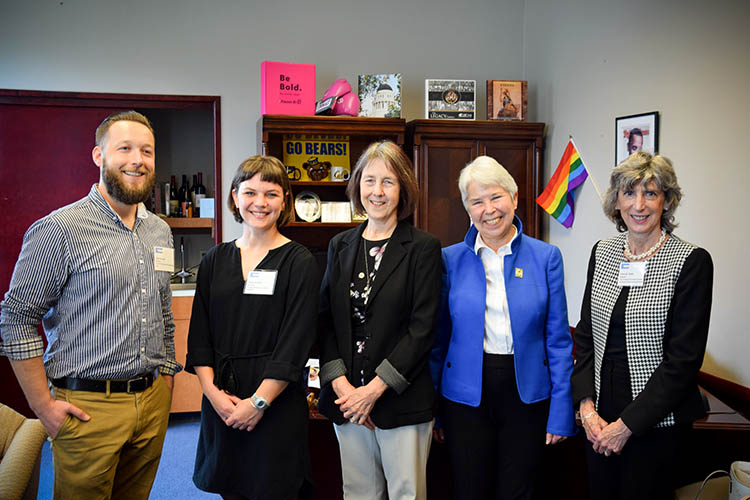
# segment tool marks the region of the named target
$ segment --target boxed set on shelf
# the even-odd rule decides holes
[[[426,79],[425,84],[425,114],[426,118],[472,120],[476,119],[476,80],[436,79]]]

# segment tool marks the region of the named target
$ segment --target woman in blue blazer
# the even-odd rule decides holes
[[[535,477],[540,465],[545,444],[554,444],[576,433],[569,380],[573,366],[572,347],[563,282],[563,265],[560,251],[555,247],[522,234],[522,223],[515,215],[518,200],[517,185],[510,174],[492,158],[483,155],[465,167],[459,176],[459,189],[472,223],[464,241],[443,249],[443,276],[440,318],[436,343],[431,360],[433,380],[441,396],[442,433],[447,442],[454,475],[454,499],[533,498]]]

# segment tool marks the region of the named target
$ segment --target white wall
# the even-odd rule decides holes
[[[69,91],[220,95],[222,99],[222,189],[225,196],[234,171],[242,160],[258,152],[257,123],[260,116],[260,63],[266,60],[312,63],[317,65],[317,97],[337,78],[346,77],[356,90],[358,74],[402,72],[403,118],[411,119],[424,117],[424,78],[468,78],[478,80],[480,117],[484,117],[484,80],[494,78],[520,78],[522,67],[522,38],[523,0],[468,0],[460,3],[450,0],[381,0],[376,2],[263,0],[241,1],[168,0],[86,1],[80,0],[15,2],[0,0],[0,88]],[[241,230],[224,207],[224,239],[236,238]]]
[[[679,224],[676,235],[707,249],[713,257],[715,269],[712,319],[704,370],[746,386],[750,385],[749,287],[750,271],[747,200],[750,189],[750,165],[747,154],[748,117],[750,113],[750,3],[745,0],[720,0],[715,2],[630,0],[625,2],[595,0],[525,1],[524,76],[530,83],[530,118],[548,123],[544,182],[559,162],[569,134],[573,135],[594,181],[605,191],[614,161],[614,117],[658,110],[661,114],[660,152],[673,160],[685,196],[676,214]],[[547,217],[550,241],[560,247],[565,258],[567,294],[571,323],[578,321],[590,250],[595,241],[615,234],[615,228],[604,216],[590,178],[580,189],[574,226],[569,230]]]
[[[291,1],[114,0],[0,1],[0,88],[69,91],[221,95],[222,99],[223,193],[240,160],[257,152],[257,122],[260,115],[259,66],[264,59],[317,64],[317,96],[335,79],[343,76],[355,84],[360,73],[403,72],[404,118],[423,118],[423,80],[433,76],[477,79],[479,118],[484,118],[484,80],[494,78],[530,80],[530,118],[548,123],[545,181],[561,155],[568,134],[573,134],[597,183],[604,188],[613,159],[614,117],[658,109],[662,114],[661,151],[674,160],[686,196],[677,214],[681,225],[677,234],[710,250],[716,265],[713,319],[705,370],[750,386],[748,335],[748,225],[744,200],[750,187],[750,171],[745,155],[748,111],[750,3],[745,0],[707,2],[571,0],[384,0],[359,4],[343,0]],[[614,228],[602,215],[590,180],[582,188],[572,231],[552,222],[548,237],[564,251],[571,323],[577,320],[590,248],[596,240],[613,234]],[[230,240],[240,232],[225,208],[223,237]]]

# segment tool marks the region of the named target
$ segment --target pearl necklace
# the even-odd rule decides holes
[[[649,257],[656,252],[666,239],[667,234],[662,228],[660,237],[655,245],[645,252],[637,255],[632,254],[629,247],[629,234],[626,242],[624,252],[625,256],[631,261],[637,261],[645,259]]]

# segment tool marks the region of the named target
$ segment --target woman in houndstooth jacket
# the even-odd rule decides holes
[[[674,213],[682,196],[671,161],[662,156],[637,151],[613,170],[603,210],[623,234],[597,243],[592,250],[580,321],[575,330],[576,362],[572,378],[573,401],[579,410],[589,445],[587,452],[591,499],[671,498],[674,486],[672,466],[675,462],[677,445],[692,421],[705,413],[696,380],[705,352],[710,316],[713,275],[713,264],[708,252],[676,237],[672,232],[675,228]]]

